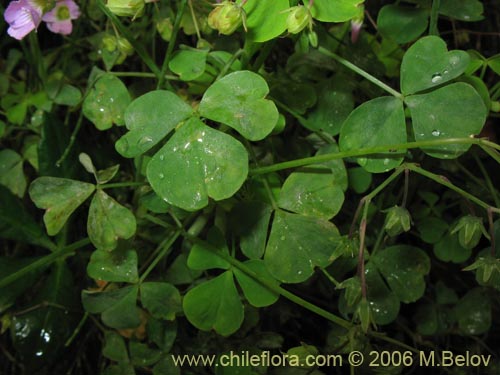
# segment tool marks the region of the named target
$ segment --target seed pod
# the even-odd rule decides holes
[[[218,30],[220,34],[229,35],[233,33],[243,24],[246,15],[244,9],[240,6],[230,1],[224,1],[219,5],[209,14],[208,19],[208,25],[213,29]]]
[[[126,16],[135,18],[141,16],[144,12],[145,0],[108,0],[107,5],[108,9],[113,13],[118,16]]]
[[[458,236],[461,246],[465,248],[470,249],[474,248],[478,243],[481,237],[482,233],[482,218],[470,215],[468,215],[461,218],[453,228],[450,232],[453,234],[458,232]]]

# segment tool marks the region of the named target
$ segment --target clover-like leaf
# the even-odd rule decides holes
[[[483,15],[484,9],[482,2],[479,0],[463,0],[459,1],[451,0],[441,0],[439,9],[439,13],[446,16],[459,20],[469,22],[478,21],[484,19]]]
[[[407,96],[405,101],[410,109],[415,137],[416,141],[433,140],[443,138],[462,138],[478,134],[481,130],[485,122],[487,114],[486,106],[480,96],[473,87],[465,83],[457,82],[425,94]],[[444,159],[455,158],[470,148],[468,144],[451,144],[423,149],[426,153],[434,157]]]
[[[263,307],[271,305],[277,301],[280,295],[271,291],[266,287],[244,272],[236,268],[235,268],[233,272],[246,298],[250,304],[256,307]],[[251,260],[244,262],[245,266],[261,278],[261,279],[278,286],[279,284],[270,274],[262,260]]]
[[[90,277],[96,280],[102,280],[112,282],[123,282],[136,283],[138,280],[138,265],[137,254],[135,250],[116,251],[112,252],[101,250],[97,250],[92,253],[87,269],[87,272]]]
[[[312,6],[311,11],[314,18],[323,22],[343,22],[351,19],[359,14],[359,5],[363,3],[364,0],[315,0]]]
[[[23,159],[18,153],[10,149],[5,149],[0,151],[0,185],[4,185],[6,187],[14,194],[22,198],[25,192],[27,184],[23,169]]]
[[[214,250],[207,248],[202,244],[197,243],[192,247],[187,260],[188,267],[193,270],[204,270],[217,268],[226,270],[230,268],[230,264],[215,253]],[[227,247],[225,239],[222,233],[215,226],[208,231],[208,244],[222,253],[229,255],[229,251]]]
[[[272,276],[283,282],[290,283],[297,283],[307,280],[313,273],[316,266],[325,267],[332,262],[332,255],[337,248],[340,241],[340,235],[335,225],[325,220],[277,211],[275,215],[264,259],[267,267]]]
[[[288,14],[284,11],[290,7],[288,0],[278,0],[268,1],[250,0],[245,3],[244,7],[243,7],[247,15],[246,24],[248,31],[246,37],[254,42],[265,42],[278,36],[286,30],[286,22]]]
[[[395,293],[388,288],[377,270],[369,263],[368,263],[365,270],[366,274],[367,294],[367,299],[370,307],[370,311],[373,317],[375,323],[383,325],[388,324],[395,320],[399,313],[400,305],[398,298]]]
[[[385,37],[393,40],[400,44],[404,44],[413,40],[420,36],[426,29],[428,25],[429,11],[423,8],[412,7],[390,4],[382,7],[378,14],[377,23],[379,32]]]
[[[141,302],[143,307],[150,312],[152,316],[159,319],[174,320],[177,313],[182,311],[180,292],[172,284],[161,282],[147,282],[141,284],[140,288]]]
[[[380,97],[364,103],[358,107],[351,113],[342,126],[340,134],[339,144],[341,151],[357,150],[357,149],[404,143],[407,139],[404,111],[403,104],[399,99],[391,97]],[[365,157],[361,157],[357,159],[358,163],[368,172],[376,173],[385,172],[399,165],[403,161],[402,150],[394,150],[394,152],[385,154],[381,154]]]
[[[209,197],[218,200],[229,198],[239,189],[247,177],[248,169],[248,155],[242,144],[232,137],[207,126],[197,119],[192,118],[181,126],[162,149],[157,152],[148,164],[147,171],[148,179],[156,193],[171,204],[189,211],[201,209],[207,205]]]
[[[139,286],[129,286],[124,288],[108,291],[98,293],[85,291],[82,292],[82,302],[86,311],[90,313],[101,313],[101,317],[104,323],[110,327],[118,329],[134,328],[140,325],[140,311],[136,304]]]
[[[83,182],[68,179],[52,177],[39,177],[30,184],[29,193],[31,198],[37,207],[46,210],[43,218],[48,234],[53,235],[57,234],[62,228],[71,214],[79,206],[95,191],[95,185]]]
[[[453,311],[457,318],[460,329],[467,335],[478,335],[486,333],[490,329],[492,322],[491,302],[488,294],[486,288],[475,288],[467,293],[456,305]]]
[[[213,329],[223,336],[227,336],[237,331],[243,322],[244,314],[244,309],[234,282],[232,271],[225,271],[224,273],[208,281],[198,285],[192,289],[188,291],[183,300],[183,310],[188,320],[196,327],[201,330],[206,331]]]
[[[426,284],[424,278],[430,271],[430,261],[427,255],[421,250],[417,248],[405,245],[398,245],[387,248],[376,253],[370,259],[386,280],[388,285],[391,289],[402,302],[407,303],[414,302],[423,296]]]
[[[135,157],[149,150],[165,137],[169,133],[182,121],[191,115],[193,109],[176,95],[172,92],[161,90],[155,90],[147,93],[134,100],[127,108],[125,112],[125,123],[129,132],[120,138],[115,145],[116,150],[124,157]]]
[[[437,258],[441,260],[446,262],[461,263],[467,260],[471,255],[471,249],[464,248],[460,243],[457,234],[451,235],[452,234],[447,234],[438,241],[434,246],[434,252]]]
[[[84,101],[82,110],[85,116],[100,130],[105,130],[111,128],[113,124],[120,125],[124,125],[124,113],[131,100],[130,95],[126,87],[119,78],[111,74],[104,74],[97,80]]]
[[[200,103],[199,110],[201,115],[215,121],[223,123],[233,128],[246,138],[253,141],[261,140],[271,133],[278,120],[278,110],[273,102],[264,97],[270,92],[266,81],[258,74],[248,71],[239,71],[230,74],[217,81],[207,89]]]
[[[94,196],[90,204],[87,226],[88,235],[93,244],[100,250],[110,251],[117,247],[118,238],[128,239],[134,235],[136,230],[136,221],[135,217],[131,211],[117,202],[103,191],[99,189]]]
[[[446,44],[442,39],[436,36],[428,36],[420,39],[411,46],[404,55],[401,66],[401,89],[404,95],[411,94],[434,87],[441,85],[459,76],[464,72],[468,65],[470,58],[467,52],[458,50],[448,51]]]
[[[206,62],[208,54],[208,50],[180,50],[175,53],[169,63],[169,67],[172,72],[179,75],[183,81],[190,81],[194,80],[198,78],[205,72]]]

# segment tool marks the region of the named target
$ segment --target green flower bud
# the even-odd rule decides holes
[[[102,45],[104,49],[110,52],[112,52],[116,50],[117,46],[117,39],[115,36],[108,34],[107,34],[103,37],[102,41]]]
[[[134,50],[132,46],[129,41],[125,38],[121,37],[119,37],[117,41],[118,42],[117,47],[118,45],[118,50],[122,53],[126,54],[127,55],[132,55]]]
[[[208,25],[213,29],[218,30],[220,34],[229,35],[231,34],[243,24],[245,17],[245,13],[244,9],[240,6],[230,1],[224,1],[219,5],[209,14],[208,19]]]
[[[387,210],[387,213],[385,222],[384,227],[388,235],[392,237],[399,235],[400,233],[409,231],[411,224],[411,217],[407,209],[399,206],[395,206]]]
[[[108,0],[107,5],[108,9],[113,13],[118,16],[126,16],[135,18],[141,16],[144,12],[145,0]]]
[[[295,6],[289,9],[289,14],[286,21],[286,25],[289,33],[296,34],[303,30],[308,25],[312,24],[312,16],[308,8],[304,6],[300,5],[299,6]]]
[[[459,244],[460,242],[461,246],[467,249],[471,249],[475,247],[478,243],[481,237],[482,233],[482,219],[475,216],[468,215],[461,218],[450,232],[453,234],[458,232]]]
[[[308,38],[309,40],[309,44],[314,48],[318,47],[318,37],[316,32],[312,30],[311,31],[307,33]]]
[[[160,35],[162,39],[168,42],[171,38],[173,30],[173,25],[170,19],[171,18],[166,18],[159,20],[156,24],[156,29]]]

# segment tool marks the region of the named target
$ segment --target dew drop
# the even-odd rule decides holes
[[[142,137],[138,142],[138,145],[141,146],[145,146],[147,144],[152,142],[153,140],[152,138],[148,136],[146,136]]]
[[[432,75],[432,80],[431,78],[432,83],[437,83],[441,81],[442,79],[442,75],[440,73],[436,73]]]
[[[441,132],[438,130],[434,130],[430,133],[434,136],[437,137],[441,135]]]
[[[157,176],[161,179],[165,179],[163,178],[165,177],[163,173],[161,173]]]
[[[285,240],[285,236],[281,236],[280,240],[281,239],[283,242]]]
[[[162,162],[163,161],[165,157],[163,154],[159,156],[159,158]]]

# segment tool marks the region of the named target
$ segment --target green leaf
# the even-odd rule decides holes
[[[248,71],[239,71],[227,75],[210,86],[206,91],[200,103],[199,110],[201,115],[215,121],[223,123],[233,128],[246,138],[252,141],[261,140],[271,133],[278,120],[278,110],[273,102],[264,97],[270,92],[266,81],[258,74]]]
[[[192,247],[187,260],[187,265],[190,269],[195,270],[220,269],[230,269],[230,264],[219,256],[212,250],[204,246],[204,244],[196,243]],[[226,244],[226,241],[222,233],[216,227],[212,227],[209,231],[207,236],[208,243],[214,247],[220,252],[229,255],[229,251]]]
[[[18,153],[10,149],[5,149],[0,151],[0,184],[6,187],[14,194],[22,198],[25,192],[27,184],[23,169],[23,159]]]
[[[399,300],[395,293],[393,292],[387,287],[379,273],[369,262],[365,268],[366,275],[367,293],[367,297],[374,322],[377,324],[383,325],[388,324],[395,320],[398,315],[400,306]]]
[[[53,177],[39,177],[31,183],[29,190],[30,197],[37,207],[46,210],[43,218],[48,234],[53,235],[57,234],[62,228],[70,216],[95,190],[95,186],[91,184],[83,182],[68,179]]]
[[[111,180],[115,177],[119,170],[120,166],[119,164],[118,164],[105,169],[97,171],[96,175],[96,179],[98,184],[105,184]]]
[[[448,51],[446,44],[442,39],[436,36],[428,36],[420,39],[411,46],[404,55],[401,66],[401,89],[404,95],[411,94],[434,87],[441,85],[461,75],[468,66],[470,59],[467,52],[458,50]]]
[[[426,285],[424,278],[430,271],[430,260],[426,253],[415,247],[404,245],[398,245],[387,248],[376,253],[370,259],[381,273],[387,282],[389,287],[402,302],[407,303],[414,302],[421,298],[424,293]]]
[[[341,151],[357,150],[357,149],[405,143],[407,138],[404,112],[402,103],[399,99],[392,97],[380,97],[364,103],[355,109],[346,120],[341,128],[339,144]],[[402,150],[396,151],[394,153],[377,155],[359,158],[357,160],[360,165],[368,172],[376,173],[385,172],[398,166],[403,161]]]
[[[438,242],[434,245],[434,252],[437,258],[445,262],[461,263],[466,261],[471,255],[471,249],[467,249],[461,246],[457,235],[447,234]]]
[[[329,168],[314,165],[292,173],[285,181],[277,203],[281,208],[307,216],[326,219],[330,219],[336,215],[340,210],[344,201],[344,195],[342,187],[331,172]]]
[[[396,4],[391,4],[382,7],[378,13],[377,24],[379,32],[385,37],[393,40],[400,44],[407,43],[419,37],[426,30],[428,25],[429,11],[425,9],[413,7],[394,5]]]
[[[54,103],[61,105],[65,105],[68,106],[73,107],[79,104],[82,98],[82,95],[80,91],[77,87],[67,84],[63,84],[59,89],[59,90],[54,98]]]
[[[480,335],[489,331],[492,323],[492,319],[491,302],[486,290],[483,288],[477,288],[468,292],[457,304],[454,309],[454,312],[457,317],[460,329],[467,335]]]
[[[288,14],[284,11],[289,8],[289,0],[275,0],[271,1],[249,0],[243,7],[247,15],[246,23],[248,31],[245,37],[254,42],[265,42],[278,36],[286,30],[286,21]]]
[[[250,276],[236,268],[234,268],[233,272],[246,298],[252,306],[259,307],[265,307],[273,304],[279,299],[279,294],[273,292]],[[256,274],[261,279],[279,286],[279,284],[270,274],[266,267],[265,263],[261,260],[251,260],[244,262],[244,265]]]
[[[140,325],[140,311],[136,304],[139,286],[129,286],[124,288],[103,292],[96,293],[85,291],[82,292],[82,302],[86,311],[90,313],[101,313],[101,318],[104,323],[110,327],[118,329],[134,328]]]
[[[325,267],[331,263],[331,257],[339,244],[340,238],[337,228],[330,222],[320,219],[276,211],[264,259],[267,267],[272,276],[285,283],[298,283],[307,280],[313,273],[316,266]]]
[[[462,21],[470,21],[468,22],[483,20],[483,4],[478,0],[463,0],[459,1],[453,0],[441,0],[439,9],[439,13],[446,16]]]
[[[170,351],[176,339],[177,333],[177,321],[169,321],[161,320],[153,318],[149,318],[146,327],[149,340],[154,343],[165,353]]]
[[[178,290],[172,285],[168,283],[158,282],[147,282],[141,284],[140,288],[141,302],[143,307],[150,312],[152,316],[159,319],[174,320],[177,313],[182,312],[181,298]]]
[[[256,201],[240,202],[231,213],[231,221],[235,235],[240,237],[240,246],[244,255],[251,259],[257,259],[261,258],[265,251],[266,242],[269,224],[272,212],[272,207],[267,203]]]
[[[448,230],[449,226],[447,222],[439,218],[433,217],[426,217],[422,221],[418,222],[416,226],[420,235],[420,238],[425,242],[430,244],[434,244],[438,242]]]
[[[205,72],[207,56],[208,56],[208,50],[180,50],[175,53],[169,63],[169,69],[174,73],[180,76],[181,80],[186,81],[191,81],[197,79]]]
[[[127,108],[125,112],[125,123],[129,132],[119,139],[115,145],[116,150],[123,156],[131,158],[139,155],[149,150],[159,142],[177,126],[182,121],[191,115],[192,108],[172,92],[160,90],[156,90],[147,93],[134,100]]]
[[[77,293],[73,281],[72,273],[64,262],[57,262],[52,268],[50,274],[39,292],[29,300],[29,305],[22,308],[26,313],[14,315],[11,328],[11,334],[14,346],[21,357],[21,361],[29,373],[35,373],[32,369],[37,368],[44,364],[49,364],[57,360],[62,360],[64,356],[65,343],[74,331],[80,318],[79,314],[75,313],[79,308]]]
[[[243,322],[244,314],[243,305],[234,283],[232,271],[225,271],[224,273],[208,281],[198,285],[192,289],[184,296],[183,303],[183,309],[187,318],[194,326],[203,331],[208,331],[213,329],[222,336],[227,336],[237,331]]]
[[[464,138],[480,133],[486,119],[487,111],[484,102],[472,86],[464,83],[454,83],[426,94],[408,96],[405,100],[411,112],[415,141],[436,140],[443,138]],[[446,159],[455,158],[470,148],[468,144],[462,145],[454,144],[422,149],[433,157]]]
[[[179,366],[175,364],[171,356],[164,356],[155,366],[153,369],[153,375],[181,375],[181,371]]]
[[[229,198],[239,189],[247,177],[248,169],[248,155],[242,144],[232,137],[204,125],[200,120],[192,118],[179,129],[162,149],[156,153],[149,163],[147,169],[147,177],[152,187],[159,196],[174,205],[189,211],[201,209],[207,205],[209,197],[218,200]]]
[[[135,341],[130,341],[129,346],[131,361],[135,366],[145,367],[150,366],[158,362],[162,354],[160,350],[149,348],[147,344],[142,343]]]
[[[130,95],[126,87],[120,79],[111,74],[104,74],[97,80],[85,99],[82,106],[83,114],[100,130],[106,130],[112,127],[113,123],[117,125],[124,125],[124,113],[131,100]]]
[[[423,335],[434,335],[437,331],[439,327],[438,314],[437,310],[435,305],[430,303],[424,303],[426,304],[419,305],[415,314],[413,318],[416,324],[416,328],[419,333]]]
[[[116,248],[118,239],[128,239],[134,235],[136,230],[136,221],[135,217],[131,211],[121,205],[103,191],[103,190],[98,189],[91,202],[89,210],[87,225],[88,236],[96,248],[100,250],[110,251]]]
[[[315,0],[312,6],[311,11],[314,18],[323,22],[342,22],[347,21],[355,17],[359,14],[359,10],[358,5],[362,4],[364,0]]]
[[[349,186],[356,194],[361,194],[367,191],[371,185],[372,181],[372,174],[367,171],[361,167],[354,167],[348,169],[348,176]]]
[[[172,263],[168,269],[165,275],[165,281],[169,282],[175,285],[186,284],[191,284],[195,280],[201,275],[201,271],[194,271],[188,268],[187,263],[187,256],[185,253],[181,253]]]
[[[131,364],[127,363],[120,363],[116,365],[112,365],[106,368],[102,373],[102,375],[136,375],[134,368]]]
[[[0,186],[0,238],[11,239],[23,243],[27,243],[54,250],[54,246],[43,230],[27,211],[21,201],[10,192],[7,188]]]
[[[489,58],[487,61],[488,66],[498,75],[500,75],[500,53]]]
[[[128,362],[129,360],[128,354],[124,338],[116,332],[112,331],[105,331],[105,342],[104,346],[102,350],[102,355],[107,358],[119,362]]]
[[[92,253],[87,269],[88,276],[96,280],[102,280],[112,282],[121,282],[136,283],[138,280],[138,265],[137,254],[135,250],[125,250],[117,249],[116,251],[112,252],[101,250],[97,250]]]

